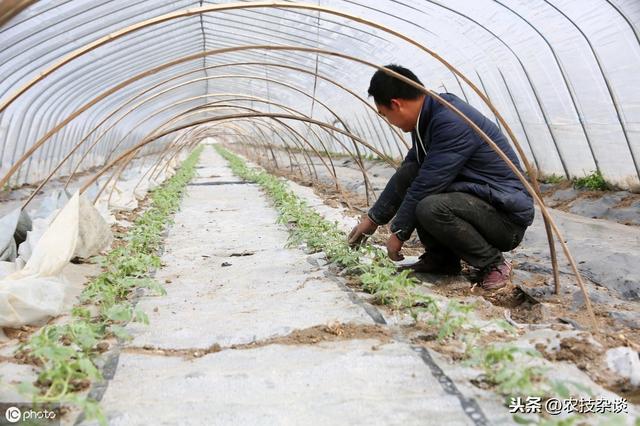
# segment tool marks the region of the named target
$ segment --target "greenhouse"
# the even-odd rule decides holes
[[[410,0],[226,1],[1,0],[0,13],[0,424],[99,425],[317,425],[640,425],[640,4],[637,0]]]

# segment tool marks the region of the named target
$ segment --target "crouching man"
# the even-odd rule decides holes
[[[359,244],[366,235],[371,235],[378,227],[392,220],[391,228],[392,234],[386,245],[389,257],[393,260],[402,260],[401,249],[415,229],[426,250],[419,261],[408,267],[416,272],[456,274],[461,271],[460,259],[479,269],[482,274],[480,285],[486,290],[495,290],[503,287],[510,281],[511,265],[501,254],[518,246],[534,216],[533,200],[517,177],[502,160],[463,119],[431,97],[402,81],[379,70],[372,77],[368,92],[373,97],[379,113],[405,132],[411,132],[412,145],[401,166],[390,180],[374,205],[349,236],[351,246]],[[515,165],[520,166],[517,157],[498,127],[489,119],[453,94],[445,93],[439,95],[461,111],[493,140]],[[388,64],[388,68],[422,85],[414,73],[400,66]]]

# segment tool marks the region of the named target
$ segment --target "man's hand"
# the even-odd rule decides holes
[[[350,247],[355,247],[365,242],[367,238],[375,232],[378,226],[375,222],[374,222],[367,216],[365,216],[358,225],[356,225],[350,233],[348,237],[348,243]]]
[[[388,255],[391,260],[396,261],[404,260],[404,256],[400,252],[402,248],[404,242],[398,238],[396,234],[392,234],[388,240],[386,246]]]

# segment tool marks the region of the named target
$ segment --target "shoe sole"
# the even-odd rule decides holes
[[[501,285],[489,286],[485,286],[481,284],[480,283],[479,287],[486,291],[493,291],[501,289],[505,287],[507,287],[508,283],[502,283]]]

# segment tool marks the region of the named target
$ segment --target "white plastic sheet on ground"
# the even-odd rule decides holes
[[[18,223],[20,216],[21,209],[19,207],[0,219],[0,260],[6,260],[10,261],[14,260],[17,255],[17,248],[14,239],[14,233]]]
[[[63,303],[68,285],[62,274],[63,268],[75,257],[87,257],[98,253],[111,243],[111,233],[109,227],[100,214],[86,198],[76,193],[59,212],[37,241],[30,239],[24,243],[35,244],[23,268],[11,272],[17,265],[3,262],[0,273],[9,273],[5,276],[0,276],[0,327],[15,327],[25,324],[36,323],[61,313],[64,308]]]

